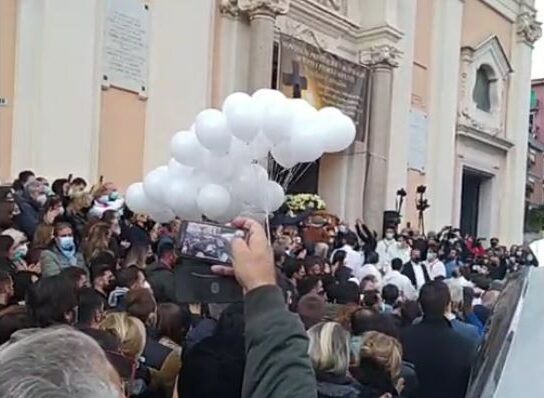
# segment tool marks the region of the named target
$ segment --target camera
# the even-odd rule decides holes
[[[426,187],[425,185],[421,185],[416,188],[416,193],[419,194],[424,194],[426,191]]]

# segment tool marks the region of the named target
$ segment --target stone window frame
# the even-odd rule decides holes
[[[483,132],[495,135],[499,134],[504,128],[508,81],[512,68],[501,44],[497,36],[492,36],[475,47],[462,47],[461,52],[461,66],[460,123],[469,125]],[[476,82],[477,71],[483,67],[488,74],[490,82],[490,112],[479,109],[473,98],[473,92]]]

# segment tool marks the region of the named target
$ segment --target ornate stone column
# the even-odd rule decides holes
[[[371,94],[369,114],[367,157],[367,166],[365,184],[363,208],[364,221],[381,234],[386,201],[389,150],[391,129],[391,119],[393,76],[394,68],[398,67],[400,53],[396,48],[390,45],[372,46],[361,53],[362,62],[372,68],[371,81]]]
[[[265,88],[270,87],[271,81],[275,22],[276,15],[283,15],[287,13],[289,8],[289,0],[238,0],[238,7],[242,12],[247,13],[250,20],[250,30],[251,38],[249,56],[249,80],[248,84],[251,91],[261,88]]]
[[[517,20],[515,37],[512,50],[511,62],[514,72],[511,76],[509,85],[507,117],[507,138],[513,142],[515,146],[508,152],[506,180],[503,190],[506,194],[501,204],[501,238],[506,244],[522,242],[523,230],[525,199],[526,170],[528,139],[528,129],[530,106],[531,72],[532,55],[533,45],[542,35],[542,24],[536,20],[536,13],[528,9],[522,11]]]

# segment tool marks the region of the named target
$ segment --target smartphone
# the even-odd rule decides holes
[[[176,298],[179,303],[224,303],[241,302],[243,298],[243,292],[241,287],[234,278],[217,275],[211,269],[211,265],[232,265],[232,241],[236,238],[246,239],[247,234],[245,230],[223,225],[190,221],[182,223],[178,243],[178,250],[180,257],[174,271]]]
[[[71,183],[73,176],[73,174],[71,173],[69,174],[67,179],[69,183]]]
[[[232,241],[236,238],[246,239],[246,230],[223,225],[208,223],[188,221],[182,224],[180,232],[179,247],[181,257],[196,259],[211,264],[232,265]]]

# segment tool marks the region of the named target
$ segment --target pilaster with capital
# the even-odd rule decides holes
[[[371,47],[361,52],[361,61],[372,69],[371,74],[371,99],[369,111],[369,122],[367,156],[367,166],[364,195],[363,212],[366,222],[380,230],[386,203],[387,185],[389,166],[389,153],[391,138],[391,121],[393,98],[393,71],[400,65],[400,51],[394,46],[385,44]]]
[[[518,17],[516,23],[517,42],[512,46],[511,63],[515,72],[511,77],[508,89],[506,126],[507,138],[514,143],[513,149],[508,150],[505,181],[505,191],[509,193],[501,202],[501,214],[505,215],[501,222],[501,239],[508,243],[520,242],[523,237],[523,219],[525,200],[525,190],[527,165],[528,130],[530,106],[531,74],[533,45],[542,35],[542,24],[537,21],[535,12],[531,10],[525,10]]]

